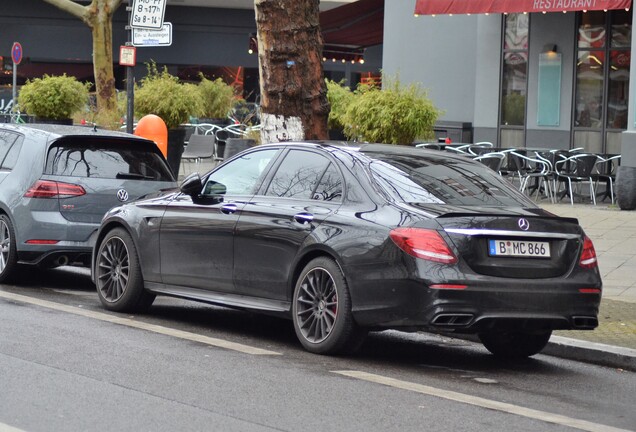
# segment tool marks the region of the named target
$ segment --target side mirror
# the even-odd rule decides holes
[[[191,196],[196,196],[200,195],[202,188],[202,184],[200,176],[198,173],[192,173],[185,178],[182,182],[180,186],[180,191],[185,194]]]

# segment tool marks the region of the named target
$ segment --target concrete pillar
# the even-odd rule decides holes
[[[636,64],[630,65],[630,88],[628,112],[628,129],[622,133],[621,152],[621,165],[618,170],[616,190],[618,205],[623,210],[632,210],[636,209],[636,87]],[[632,32],[631,53],[631,58],[634,60],[636,52],[636,32]],[[632,26],[636,21],[636,8],[632,8]]]

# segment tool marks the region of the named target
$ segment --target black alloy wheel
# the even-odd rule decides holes
[[[302,271],[295,288],[292,311],[295,331],[297,336],[304,348],[313,353],[324,354],[351,353],[358,349],[364,339],[366,332],[358,327],[353,318],[351,311],[351,302],[346,281],[339,267],[332,259],[325,257],[313,259]]]
[[[122,228],[115,228],[106,235],[100,245],[95,267],[96,277],[95,276],[97,290],[101,303],[106,309],[123,312],[140,312],[148,309],[156,297],[144,289],[140,266],[136,249],[132,239],[128,233]]]
[[[491,353],[500,358],[515,359],[519,359],[532,356],[543,350],[551,337],[552,331],[538,331],[536,332],[496,332],[480,333],[479,337],[482,343]]]
[[[10,219],[4,214],[0,214],[0,283],[9,281],[16,269],[17,265],[17,253],[15,241],[15,232]]]

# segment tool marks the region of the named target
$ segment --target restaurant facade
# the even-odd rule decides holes
[[[416,0],[386,3],[383,69],[386,74],[397,76],[403,82],[420,84],[442,112],[436,134],[462,136],[458,132],[470,129],[470,142],[488,141],[499,147],[570,149],[578,148],[603,155],[622,154],[621,167],[636,167],[636,116],[634,86],[629,82],[636,80],[636,70],[630,66],[636,45],[632,34],[633,10],[630,0]]]

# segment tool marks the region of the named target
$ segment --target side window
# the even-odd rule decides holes
[[[14,168],[21,150],[23,139],[19,138],[10,148],[7,153],[0,165],[0,169],[11,170]]]
[[[264,175],[264,171],[276,155],[279,150],[272,148],[258,151],[247,154],[221,167],[210,175],[203,189],[203,194],[207,195],[223,193],[230,195],[250,195],[254,193],[259,185],[259,179]]]
[[[312,196],[312,199],[326,201],[340,201],[342,198],[342,178],[336,167],[332,164],[330,164],[319,183]]]
[[[16,141],[17,135],[13,133],[5,131],[0,131],[0,167],[4,169],[10,169],[13,167],[13,163],[10,167],[5,165],[5,160],[7,156],[14,146],[14,144]]]
[[[271,196],[304,199],[309,199],[313,197],[312,193],[322,178],[330,162],[327,158],[319,154],[313,152],[301,150],[291,150],[286,156],[273,177],[265,195]]]

